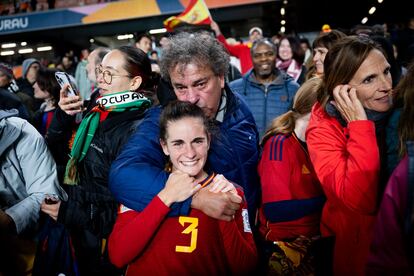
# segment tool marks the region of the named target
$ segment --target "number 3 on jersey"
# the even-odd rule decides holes
[[[191,224],[182,231],[182,234],[191,234],[190,246],[176,246],[175,251],[178,252],[189,253],[193,252],[196,248],[197,244],[197,239],[198,231],[197,226],[198,228],[198,218],[181,216],[179,218],[179,223],[184,227],[186,222]]]

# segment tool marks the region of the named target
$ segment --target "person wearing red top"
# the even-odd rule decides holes
[[[388,112],[391,106],[392,83],[389,64],[381,48],[368,38],[360,37],[347,37],[338,41],[327,53],[324,63],[324,74],[321,87],[318,92],[318,102],[313,108],[306,136],[310,157],[327,199],[322,215],[321,224],[322,236],[335,236],[333,271],[335,275],[365,275],[364,267],[367,259],[378,202],[380,163],[380,156],[384,151],[381,141]]]
[[[242,44],[232,45],[228,44],[220,29],[218,25],[215,21],[212,21],[211,26],[210,24],[211,29],[215,32],[216,38],[223,44],[225,48],[229,51],[230,55],[237,57],[240,61],[241,73],[244,74],[250,70],[253,66],[251,56],[250,49],[254,41],[259,40],[257,39],[263,38],[263,34],[262,30],[258,27],[254,27],[250,29],[249,34],[249,40],[246,44]]]
[[[310,160],[305,140],[305,133],[309,120],[311,109],[316,100],[317,90],[321,81],[318,77],[307,81],[299,88],[294,100],[293,109],[274,119],[263,139],[264,148],[258,168],[262,191],[262,202],[259,214],[259,230],[261,239],[267,243],[271,242],[271,249],[274,242],[296,240],[300,235],[310,239],[320,234],[319,229],[320,219],[325,198],[322,189],[314,171],[313,166]],[[272,252],[265,252],[263,263],[267,262]]]
[[[128,266],[126,275],[246,275],[253,271],[256,264],[257,254],[248,220],[247,206],[242,191],[238,189],[221,175],[208,174],[204,169],[210,143],[210,138],[208,122],[202,110],[198,107],[188,102],[175,101],[171,103],[164,109],[160,119],[160,143],[164,152],[170,159],[167,169],[171,169],[171,173],[165,186],[142,212],[133,211],[122,205],[115,225],[109,239],[109,256],[112,263],[119,267]],[[209,217],[197,209],[192,209],[188,216],[167,217],[171,205],[175,202],[180,202],[197,193],[203,186],[213,192],[231,192],[240,197],[241,208],[236,212],[233,219],[229,221],[219,220]]]

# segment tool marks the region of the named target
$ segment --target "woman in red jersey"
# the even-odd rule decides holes
[[[137,212],[122,206],[112,233],[109,240],[109,255],[112,262],[119,267],[128,265],[127,275],[227,275],[231,274],[238,275],[247,274],[255,268],[257,256],[252,234],[248,221],[247,205],[242,192],[222,176],[204,170],[210,143],[209,125],[203,111],[198,107],[187,102],[173,102],[164,109],[160,119],[160,143],[165,154],[170,157],[171,167],[171,173],[165,187],[160,192],[142,212]],[[180,202],[195,194],[202,186],[217,192],[230,192],[240,195],[240,207],[231,221],[223,221],[214,219],[195,209],[190,210],[189,216],[168,217],[170,206],[176,202]]]
[[[309,254],[301,261],[301,265],[293,265],[295,258],[307,250],[313,238],[320,235],[319,227],[322,210],[325,199],[322,189],[315,173],[309,156],[305,139],[305,133],[309,120],[312,107],[316,102],[317,92],[321,79],[313,78],[304,83],[299,89],[295,97],[292,109],[273,120],[272,124],[263,137],[264,150],[258,168],[262,191],[262,199],[259,214],[259,229],[261,240],[261,247],[263,255],[261,259],[264,266],[268,266],[269,273],[302,275],[300,271],[313,271],[314,267]],[[289,265],[289,272],[283,273],[276,268],[273,262],[283,262]],[[287,241],[291,254],[287,254],[280,245]],[[277,261],[279,255],[284,259]]]

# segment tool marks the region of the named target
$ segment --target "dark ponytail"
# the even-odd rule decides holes
[[[119,51],[124,55],[125,59],[125,63],[124,68],[128,73],[131,78],[138,76],[142,77],[142,83],[137,92],[139,92],[143,94],[154,102],[157,102],[156,94],[155,92],[160,78],[158,74],[152,71],[151,67],[151,63],[149,57],[141,50],[135,47],[131,46],[121,46],[115,49]]]

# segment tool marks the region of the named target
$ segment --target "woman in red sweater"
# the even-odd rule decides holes
[[[326,196],[327,200],[322,212],[321,227],[322,236],[335,236],[333,271],[335,275],[364,275],[364,266],[367,259],[378,202],[380,162],[380,156],[386,120],[391,105],[392,83],[389,64],[381,48],[368,38],[360,37],[346,37],[337,42],[327,53],[324,63],[324,74],[321,87],[318,92],[318,102],[313,108],[306,135],[310,156],[316,172]]]
[[[164,110],[160,119],[160,143],[164,152],[170,159],[171,174],[164,188],[141,213],[132,210],[122,206],[112,233],[109,239],[109,255],[111,260],[115,265],[120,267],[128,265],[127,275],[239,275],[248,274],[255,268],[257,256],[256,250],[248,220],[247,206],[242,191],[238,189],[221,175],[217,175],[213,172],[207,173],[204,169],[210,143],[209,124],[202,110],[198,107],[187,102],[181,102],[177,101],[169,104]],[[240,207],[231,221],[223,221],[214,219],[195,209],[191,210],[188,216],[172,217],[167,216],[172,204],[183,201],[194,194],[204,186],[214,192],[231,192],[240,196]]]

